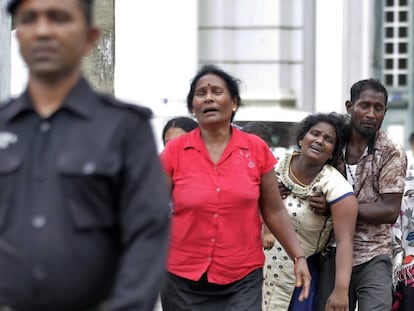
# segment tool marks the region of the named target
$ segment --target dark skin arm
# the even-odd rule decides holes
[[[298,240],[289,216],[280,195],[279,191],[277,191],[277,181],[276,176],[272,170],[262,176],[260,188],[260,205],[262,212],[263,219],[271,232],[277,238],[288,254],[292,259],[296,257],[303,256],[304,254]],[[303,286],[303,287],[298,300],[302,301],[308,297],[311,278],[305,259],[300,259],[296,262],[294,271],[295,273],[297,287]]]
[[[381,195],[381,200],[376,202],[370,203],[359,203],[358,219],[368,222],[376,224],[393,224],[398,217],[400,210],[401,202],[403,193],[387,193]]]
[[[358,212],[358,202],[355,196],[351,195],[332,205],[331,207],[333,223],[337,246],[336,260],[335,285],[334,289],[329,297],[325,309],[327,311],[347,311],[349,303],[348,300],[348,292],[352,269],[353,247],[353,242],[357,216]]]
[[[370,203],[360,203],[358,211],[358,219],[371,223],[378,224],[393,224],[398,217],[400,210],[400,203],[402,199],[402,193],[390,193],[386,194],[381,194],[381,201]],[[319,192],[312,195],[307,198],[311,202],[310,206],[313,208],[313,212],[318,215],[326,216],[330,214],[330,209],[323,194]]]
[[[173,182],[171,176],[170,176],[166,174],[164,174],[166,182],[167,188],[167,189],[169,192],[170,193],[172,192]]]
[[[263,223],[262,228],[261,236],[262,244],[264,250],[268,250],[272,248],[276,239],[269,229],[265,223]]]

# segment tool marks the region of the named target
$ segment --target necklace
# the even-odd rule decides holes
[[[352,170],[349,164],[345,163],[345,165],[347,169],[352,180],[352,184],[355,185],[355,178],[352,172]]]
[[[289,166],[289,173],[293,178],[296,184],[297,183],[299,185],[303,187],[307,187],[309,185],[305,184],[298,179],[295,175],[292,170],[292,161]]]

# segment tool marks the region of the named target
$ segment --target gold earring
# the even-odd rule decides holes
[[[236,108],[231,109],[233,110],[234,113],[236,110]]]

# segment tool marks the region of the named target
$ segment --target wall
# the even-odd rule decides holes
[[[316,57],[315,61],[316,73],[315,72],[316,87],[315,112],[343,111],[342,87],[343,75],[343,67],[347,65],[343,63],[343,42],[343,1],[339,0],[334,1],[328,0],[317,0],[316,9]]]
[[[303,0],[293,0],[289,1],[277,0],[258,0],[253,2],[248,0],[199,0],[199,25],[200,29],[199,52],[199,64],[212,63],[220,65],[243,81],[243,98],[246,103],[303,107],[302,91],[303,87],[304,54],[303,39]]]
[[[93,86],[97,89],[104,92],[110,93],[114,93],[114,70],[115,64],[114,57],[115,53],[114,0],[99,0],[99,5],[95,5],[93,21],[99,27],[101,34],[96,46],[89,56],[84,59],[84,73]],[[18,43],[15,37],[15,31],[13,31],[11,38],[11,65],[13,69],[11,76],[11,94],[15,96],[21,93],[26,85],[28,76],[27,67],[20,56]]]
[[[5,0],[0,0],[0,101],[4,100],[9,97],[10,93],[11,68],[10,59],[11,25],[11,18],[5,13],[4,7],[7,1]]]
[[[197,69],[197,0],[152,0],[150,1],[116,1],[115,5],[116,37],[115,35],[116,53],[114,90],[117,97],[133,103],[138,103],[152,109],[154,113],[153,123],[158,145],[162,149],[162,143],[160,138],[162,127],[172,116],[187,115],[185,100],[191,80]]]
[[[94,22],[100,30],[100,37],[95,48],[89,56],[84,59],[84,71],[87,78],[95,88],[101,91],[112,94],[114,93],[114,80],[115,58],[115,16],[114,12],[115,4],[115,0],[95,0],[94,15]]]

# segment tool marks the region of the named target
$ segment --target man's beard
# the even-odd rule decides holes
[[[378,128],[366,128],[359,126],[361,127],[355,127],[355,129],[361,136],[366,138],[370,138],[375,135],[375,134],[378,130]]]

